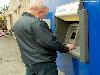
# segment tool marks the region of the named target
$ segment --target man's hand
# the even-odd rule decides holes
[[[75,49],[75,45],[73,44],[68,44],[65,46],[69,47],[69,50],[71,50]]]

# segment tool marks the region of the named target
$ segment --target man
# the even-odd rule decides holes
[[[53,35],[48,26],[47,23],[42,20],[47,14],[48,12],[48,8],[45,6],[39,4],[35,4],[31,6],[28,11],[23,13],[21,18],[16,22],[13,28],[13,30],[15,34],[17,41],[21,54],[22,59],[26,67],[26,75],[58,75],[57,67],[55,62],[57,54],[56,51],[58,51],[64,53],[68,52],[68,50],[75,48],[73,44],[67,44],[66,46],[60,43],[54,35]]]

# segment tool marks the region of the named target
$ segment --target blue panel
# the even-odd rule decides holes
[[[88,19],[89,33],[89,63],[88,64],[82,63],[84,64],[80,64],[80,75],[100,75],[100,59],[99,61],[100,57],[100,43],[99,45],[100,39],[100,34],[99,36],[100,32],[100,0],[99,1],[97,4],[97,0],[92,0],[95,1],[96,2],[90,2],[91,0],[85,0],[88,2],[85,2],[84,6],[88,11]]]
[[[73,65],[75,73],[75,75],[79,75],[79,61],[80,60],[73,58]]]
[[[88,72],[88,63],[84,63],[80,62],[79,65],[79,75],[89,75]]]
[[[48,12],[48,16],[47,14],[46,19],[50,19],[51,23],[50,28],[53,33],[54,31],[54,20],[52,12]]]
[[[60,69],[60,71],[61,71],[66,75],[75,75],[73,67],[72,57],[67,54],[63,53],[59,53],[58,51],[57,56],[58,56],[56,61],[58,69]]]

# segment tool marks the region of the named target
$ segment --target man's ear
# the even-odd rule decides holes
[[[42,12],[43,11],[39,11],[38,14],[41,14]]]

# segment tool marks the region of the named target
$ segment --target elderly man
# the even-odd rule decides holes
[[[19,18],[19,19],[15,24],[13,28],[13,30],[15,34],[17,41],[21,54],[22,60],[26,67],[26,75],[58,75],[57,67],[55,62],[57,54],[56,51],[63,52],[61,53],[67,52],[71,49],[75,48],[73,44],[70,44],[64,45],[58,41],[56,37],[53,35],[48,26],[47,23],[42,20],[47,14],[48,12],[48,8],[45,6],[41,4],[33,4],[29,9],[28,11],[23,13],[21,18]]]

